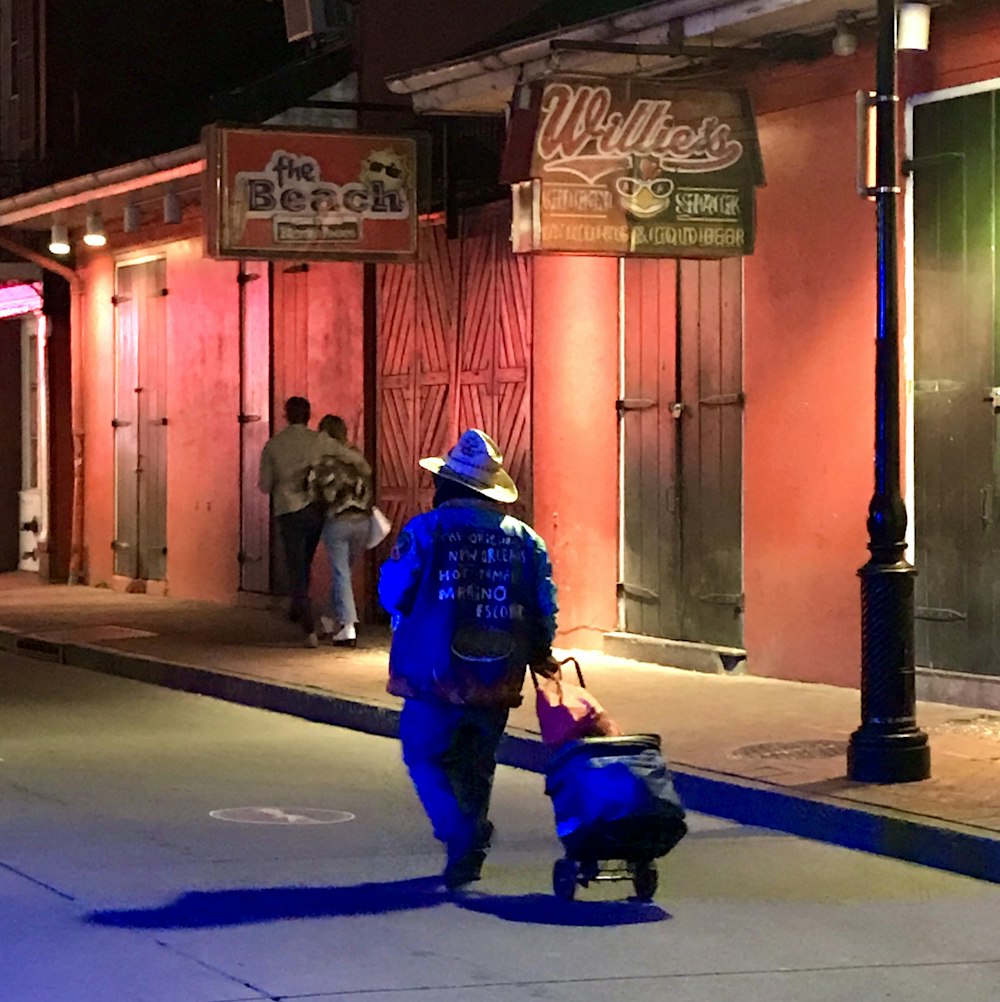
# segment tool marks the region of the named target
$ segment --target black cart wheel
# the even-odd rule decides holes
[[[570,901],[574,899],[577,883],[577,864],[572,860],[563,858],[556,861],[553,868],[553,890],[555,895],[562,900]]]
[[[655,894],[658,886],[658,873],[655,863],[650,861],[637,863],[634,868],[633,881],[636,897],[642,901],[651,901]]]

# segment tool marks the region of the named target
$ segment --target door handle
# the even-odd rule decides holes
[[[992,486],[988,486],[980,489],[981,501],[981,513],[980,517],[984,527],[991,525],[993,521],[993,503],[994,491]]]

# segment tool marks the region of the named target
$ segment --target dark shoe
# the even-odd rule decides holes
[[[486,820],[478,825],[476,837],[473,848],[485,851],[489,849],[492,843],[493,837],[495,832],[495,828],[492,822]]]
[[[345,639],[331,641],[332,646],[347,648],[357,648],[357,638],[347,638]]]
[[[455,890],[480,879],[482,867],[486,857],[485,851],[473,849],[451,861],[447,865],[443,874],[443,879],[446,887],[450,890]]]

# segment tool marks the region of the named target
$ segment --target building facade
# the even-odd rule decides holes
[[[376,459],[379,496],[397,522],[427,503],[431,484],[417,471],[416,458],[445,448],[463,426],[481,424],[498,438],[525,493],[525,513],[550,544],[560,592],[561,643],[651,654],[671,663],[851,686],[859,679],[860,607],[856,571],[866,558],[865,520],[872,487],[876,278],[874,212],[858,192],[857,91],[872,88],[873,2],[842,3],[847,20],[816,0],[747,5],[665,1],[636,6],[609,2],[592,20],[573,25],[547,5],[526,4],[509,19],[537,10],[529,26],[477,52],[475,42],[504,27],[471,28],[458,48],[473,54],[445,62],[443,44],[403,54],[395,40],[357,69],[358,120],[384,132],[422,126],[438,147],[490,162],[496,184],[460,187],[461,176],[431,159],[442,200],[425,206],[416,262],[215,261],[204,253],[203,150],[198,144],[117,165],[59,190],[43,186],[0,202],[1,231],[46,234],[61,211],[78,237],[90,206],[99,202],[109,223],[106,249],[77,252],[74,270],[72,413],[81,451],[66,544],[81,580],[228,601],[276,589],[266,504],[254,487],[256,458],[287,394],[306,393],[318,411],[340,412]],[[1000,661],[994,606],[995,386],[995,212],[991,167],[1000,76],[1000,16],[989,3],[957,2],[934,10],[929,53],[901,58],[903,146],[904,467],[918,595],[917,658],[923,692],[991,704]],[[438,115],[501,122],[519,84],[556,72],[687,80],[693,72],[751,95],[766,182],[756,193],[756,243],[752,255],[711,259],[513,253],[510,191],[499,186],[499,150],[473,131],[443,140]],[[373,47],[381,13],[362,4],[358,32]],[[143,207],[139,228],[126,233],[122,220],[130,198]],[[171,192],[182,200],[180,221],[165,222],[162,200]],[[854,34],[853,52],[833,54],[834,30]],[[391,102],[427,117],[411,122],[382,105]]]

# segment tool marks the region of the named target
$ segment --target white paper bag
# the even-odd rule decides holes
[[[392,524],[388,517],[376,505],[372,510],[369,522],[369,531],[366,546],[369,549],[375,548],[387,537],[392,528]]]

